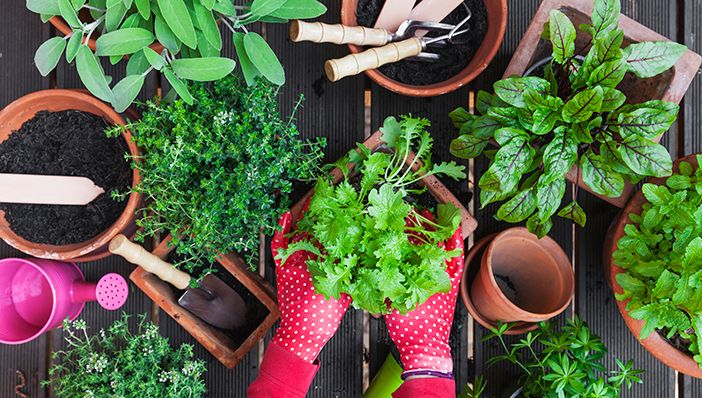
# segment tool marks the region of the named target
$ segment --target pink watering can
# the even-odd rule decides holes
[[[69,318],[73,320],[79,316],[86,302],[96,301],[107,310],[118,310],[126,301],[128,294],[128,286],[126,281],[121,275],[113,273],[104,275],[97,283],[86,282],[83,274],[75,264],[49,260],[29,258],[25,259],[8,258],[0,260],[0,343],[11,344],[21,344],[32,340],[44,333],[60,326],[64,319]]]

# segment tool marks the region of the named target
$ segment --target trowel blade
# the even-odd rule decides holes
[[[246,318],[246,306],[242,297],[229,286],[212,274],[208,274],[201,282],[201,286],[197,288],[188,288],[178,301],[181,306],[187,309],[207,323],[213,326],[226,330],[234,330],[244,325]]]

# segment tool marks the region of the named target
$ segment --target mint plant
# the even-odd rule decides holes
[[[139,321],[135,329],[129,326],[129,315],[123,313],[122,317],[114,322],[106,329],[102,329],[96,334],[90,334],[85,321],[79,320],[72,322],[64,320],[63,329],[66,349],[52,353],[52,365],[49,371],[49,380],[41,382],[44,387],[51,386],[55,395],[62,397],[153,397],[197,398],[205,395],[206,390],[203,378],[206,369],[204,361],[194,359],[193,346],[188,344],[172,348],[167,338],[160,336],[158,326],[146,320],[146,314],[138,315]]]
[[[599,336],[592,334],[587,324],[576,317],[575,321],[568,319],[566,325],[561,327],[548,322],[540,323],[538,329],[529,333],[523,338],[508,347],[504,336],[512,325],[500,323],[484,337],[483,341],[497,339],[506,353],[492,358],[487,362],[490,366],[503,361],[511,363],[517,366],[521,374],[519,381],[521,388],[520,397],[531,398],[604,397],[610,398],[619,397],[623,388],[631,389],[634,383],[643,383],[639,376],[644,372],[634,369],[632,360],[625,362],[615,358],[616,370],[607,369],[603,361],[607,351]],[[472,396],[479,398],[480,394]]]
[[[702,170],[686,162],[679,162],[679,173],[668,178],[664,185],[644,184],[642,192],[647,201],[640,214],[630,214],[631,224],[626,225],[625,234],[617,243],[617,249],[614,255],[614,263],[625,270],[615,278],[624,291],[616,296],[619,301],[629,300],[626,307],[631,317],[645,322],[639,338],[643,339],[658,331],[667,338],[681,341],[702,369],[702,355],[699,344],[702,334],[702,271],[700,267],[702,256]],[[702,162],[702,156],[697,156],[698,162]]]
[[[190,83],[188,87],[196,101],[191,106],[180,99],[170,102],[148,102],[141,119],[127,124],[143,154],[131,164],[140,173],[141,181],[134,189],[143,194],[147,204],[139,213],[137,238],[141,240],[161,232],[169,232],[173,238],[172,243],[181,259],[174,265],[193,271],[211,272],[209,266],[220,253],[237,253],[245,258],[254,270],[258,264],[260,232],[271,234],[278,229],[277,220],[290,204],[289,196],[294,180],[315,180],[319,174],[325,141],[321,139],[314,141],[303,140],[292,119],[282,120],[277,110],[277,87],[261,80],[250,88],[238,77],[230,76],[213,83]],[[110,133],[118,134],[121,127],[116,127]]]
[[[78,73],[84,85],[93,95],[113,105],[118,112],[124,111],[134,100],[140,91],[148,74],[154,70],[160,71],[180,97],[188,104],[192,104],[193,97],[184,81],[215,81],[231,73],[236,64],[232,59],[221,57],[222,43],[220,24],[231,32],[237,56],[247,83],[252,86],[258,76],[278,85],[284,84],[285,76],[282,66],[273,51],[260,34],[249,30],[248,26],[256,22],[285,23],[290,19],[314,18],[326,12],[326,7],[316,0],[255,0],[244,5],[235,5],[233,0],[26,0],[27,8],[41,15],[43,22],[59,15],[74,31],[68,36],[51,38],[40,46],[35,55],[35,64],[43,76],[47,76],[57,65],[65,51],[65,58],[68,63],[75,61]],[[129,55],[126,70],[128,75],[110,88],[111,77],[105,75],[99,57],[107,57],[113,65],[119,62]],[[89,39],[96,38],[96,53],[92,52],[88,46]],[[158,52],[152,48],[157,40],[164,48]],[[88,21],[80,18],[87,13],[90,17]]]
[[[579,25],[580,33],[588,38],[587,45],[576,49],[576,28],[566,15],[558,10],[552,10],[542,35],[552,45],[552,57],[540,76],[511,77],[494,83],[494,95],[481,90],[477,95],[476,108],[480,116],[471,114],[461,107],[449,115],[462,134],[451,143],[451,154],[461,158],[473,158],[485,153],[491,160],[490,167],[479,180],[481,204],[483,208],[493,202],[505,201],[497,212],[497,219],[513,223],[527,220],[528,229],[542,238],[551,228],[553,214],[570,219],[584,227],[587,215],[576,200],[559,209],[566,187],[565,176],[574,165],[578,165],[577,174],[593,192],[609,197],[620,197],[626,180],[636,184],[645,176],[663,177],[671,174],[672,161],[666,149],[653,140],[669,129],[677,117],[679,105],[658,100],[653,100],[638,104],[627,104],[626,95],[617,88],[629,72],[640,78],[654,77],[671,68],[686,51],[686,46],[671,42],[640,42],[622,48],[624,33],[618,26],[620,11],[620,0],[595,0],[591,24]],[[496,151],[486,149],[491,140],[501,147]]]
[[[460,212],[454,205],[441,203],[436,206],[436,218],[409,202],[408,197],[419,195],[427,190],[418,183],[429,175],[450,177],[456,179],[465,178],[464,167],[453,162],[434,164],[431,160],[432,138],[426,130],[429,126],[428,120],[406,116],[399,121],[393,117],[386,118],[382,129],[382,140],[388,149],[371,152],[362,144],[332,165],[343,171],[343,180],[336,185],[328,178],[318,178],[309,207],[298,223],[297,230],[310,238],[291,243],[287,249],[278,252],[283,264],[292,253],[302,250],[314,253],[317,257],[307,262],[317,292],[328,297],[338,298],[342,292],[352,296],[354,307],[378,314],[391,312],[393,308],[403,313],[410,311],[436,293],[450,291],[451,285],[444,262],[462,253],[456,251],[446,252],[439,243],[451,237],[462,222]],[[417,154],[408,167],[407,161],[413,148]],[[348,170],[353,165],[353,173]]]

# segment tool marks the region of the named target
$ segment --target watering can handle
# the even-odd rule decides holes
[[[141,246],[130,241],[126,236],[119,234],[113,238],[109,245],[110,252],[121,256],[131,263],[137,265],[145,270],[158,276],[160,279],[169,283],[181,290],[188,289],[191,279],[190,275],[173,267],[173,265],[166,262],[149,252]]]
[[[348,76],[352,76],[371,69],[375,69],[383,65],[396,62],[403,59],[419,55],[423,49],[423,45],[421,39],[415,37],[398,42],[389,44],[382,47],[372,48],[363,52],[349,55],[339,59],[334,59],[326,61],[325,66],[325,71],[330,81],[334,82]]]
[[[319,22],[305,22],[298,20],[293,20],[290,26],[290,37],[293,42],[309,41],[319,43],[348,44],[367,46],[384,46],[390,41],[392,36],[387,30],[380,28],[370,28],[359,26],[347,26],[339,24],[327,24]]]

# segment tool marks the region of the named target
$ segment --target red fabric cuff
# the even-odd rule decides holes
[[[418,397],[429,398],[453,398],[456,396],[455,385],[455,381],[452,379],[436,378],[419,378],[406,381],[391,395],[395,398],[414,398]]]
[[[305,361],[296,355],[286,350],[272,341],[267,349],[260,367],[259,374],[257,378],[249,388],[247,397],[259,397],[304,398],[315,376],[319,366]]]

